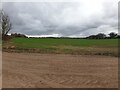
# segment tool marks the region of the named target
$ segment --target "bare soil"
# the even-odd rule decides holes
[[[102,56],[98,56],[74,55],[54,54],[48,54],[28,53],[11,53],[3,52],[3,76],[3,80],[2,87],[5,88],[117,88],[118,86],[118,58],[116,57]]]
[[[0,89],[2,89],[2,51],[0,46]]]

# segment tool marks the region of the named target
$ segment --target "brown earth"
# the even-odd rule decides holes
[[[0,47],[0,90],[2,89],[2,52]]]
[[[54,54],[48,54],[28,53],[9,53],[3,52],[3,77],[3,84],[2,82],[3,88],[117,88],[118,86],[118,59],[117,57],[101,56],[96,56],[74,55]]]

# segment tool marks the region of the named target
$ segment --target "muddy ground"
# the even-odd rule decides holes
[[[3,52],[3,59],[2,63],[3,67],[2,66],[3,74],[3,79],[2,87],[5,88],[117,88],[118,86],[118,59],[117,57],[101,56],[96,56],[74,55],[54,54],[48,54],[28,53],[11,53]]]

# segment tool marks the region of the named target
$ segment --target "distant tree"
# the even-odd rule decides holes
[[[108,34],[110,37],[111,38],[116,38],[117,36],[118,35],[114,32],[110,32],[112,33]]]
[[[2,33],[2,38],[4,39],[7,35],[10,30],[11,30],[12,26],[12,24],[11,24],[9,16],[2,10],[0,10],[0,23],[1,27],[2,31],[1,29]]]
[[[27,36],[23,34],[15,33],[13,34],[12,32],[11,37],[18,37],[27,38]]]
[[[117,38],[120,38],[120,35],[117,35]]]
[[[91,36],[87,37],[89,39],[96,39],[96,35],[89,35]]]
[[[103,33],[100,33],[96,35],[91,35],[88,37],[85,38],[92,39],[105,39],[106,37],[107,36]]]
[[[104,33],[100,33],[96,35],[97,40],[98,39],[102,39],[106,38],[106,35]]]

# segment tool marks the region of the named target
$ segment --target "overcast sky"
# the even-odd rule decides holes
[[[88,36],[92,34],[103,33],[107,34],[111,32],[118,32],[117,26],[118,28],[118,0],[79,0],[79,2],[4,2],[2,5],[4,11],[10,16],[13,27],[10,33],[21,33],[29,35],[33,35],[50,36],[64,36],[77,37]]]

